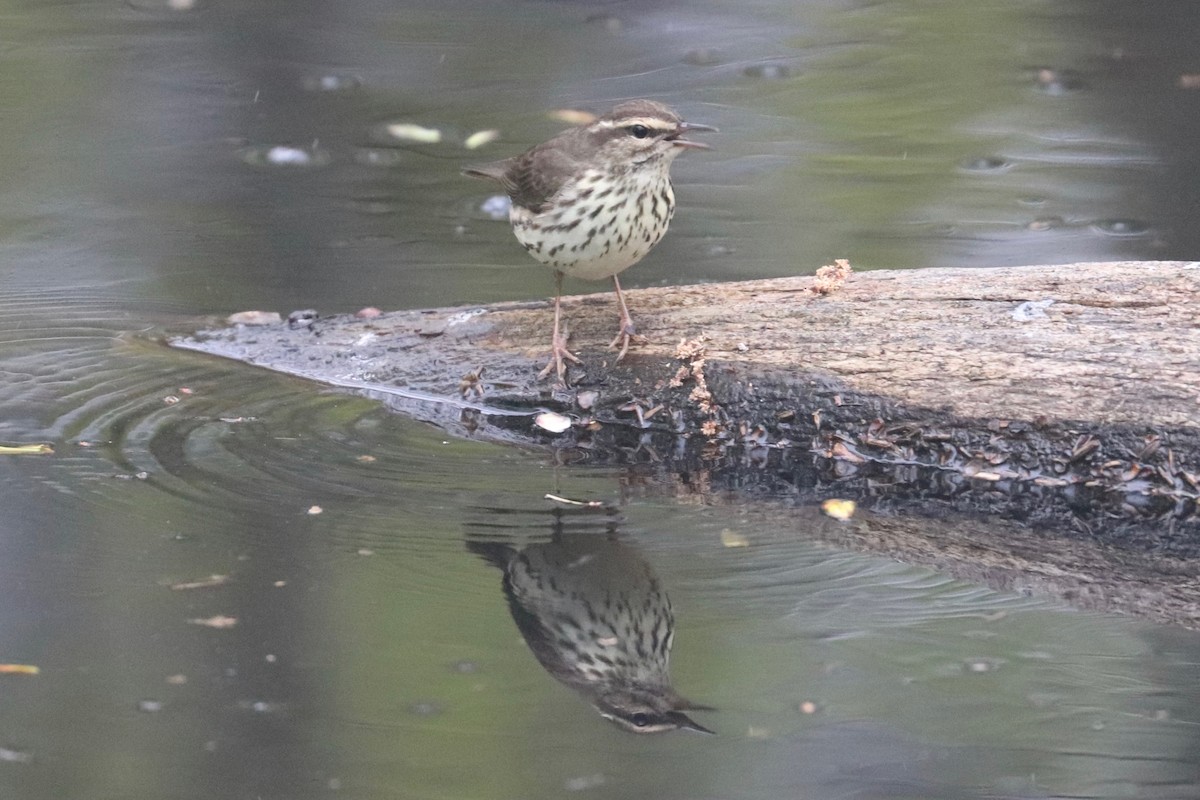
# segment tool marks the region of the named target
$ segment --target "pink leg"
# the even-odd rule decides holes
[[[620,350],[614,363],[618,363],[624,358],[631,343],[635,340],[644,341],[643,337],[638,336],[631,316],[627,308],[617,276],[613,275],[613,280],[620,311],[619,332],[609,345],[609,349],[615,349],[620,343]]]
[[[577,357],[568,350],[566,345],[569,335],[565,332],[560,333],[560,302],[563,273],[555,270],[556,291],[554,311],[554,327],[552,343],[552,358],[538,374],[538,380],[543,379],[549,375],[551,371],[556,371],[559,385],[565,385],[566,368],[564,362],[564,358],[576,364],[582,363]]]

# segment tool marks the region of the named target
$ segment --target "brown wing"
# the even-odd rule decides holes
[[[516,205],[527,208],[536,213],[540,212],[560,189],[564,183],[581,169],[581,160],[585,154],[579,151],[582,144],[578,130],[568,131],[513,158],[463,169],[464,175],[498,181]]]

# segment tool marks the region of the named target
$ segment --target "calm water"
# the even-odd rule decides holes
[[[51,442],[54,455],[0,456],[0,663],[37,665],[40,675],[0,674],[0,797],[21,799],[658,797],[663,798],[1191,798],[1200,794],[1200,635],[993,592],[890,561],[821,547],[802,525],[766,524],[751,511],[671,499],[643,474],[556,466],[554,455],[451,439],[360,399],[160,346],[161,332],[198,326],[198,316],[247,309],[414,307],[545,296],[552,281],[479,207],[487,189],[457,176],[462,162],[506,156],[558,129],[543,111],[653,95],[722,130],[713,153],[691,153],[676,166],[680,210],[668,240],[627,278],[634,285],[807,273],[836,256],[863,268],[1010,264],[1132,258],[1196,258],[1200,250],[1200,114],[1199,7],[1179,2],[410,3],[345,0],[340,3],[111,1],[3,4],[0,20],[0,443]],[[635,735],[601,719],[587,698],[539,667],[513,618],[514,602],[487,551],[527,556],[580,545],[656,576],[626,592],[669,596],[674,609],[673,689],[716,710],[688,712],[716,734]],[[440,128],[444,142],[400,147],[385,131],[395,121]],[[551,508],[544,493],[604,501],[607,511]],[[309,165],[271,165],[265,154],[277,146],[302,148]],[[474,153],[458,143],[480,128],[500,129],[502,140]],[[603,572],[578,592],[597,598],[610,589]]]

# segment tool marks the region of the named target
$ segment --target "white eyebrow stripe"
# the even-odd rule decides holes
[[[602,129],[613,129],[619,127],[623,128],[635,125],[642,125],[648,128],[659,131],[674,131],[677,126],[658,117],[629,117],[616,120],[610,119],[602,119],[595,122],[592,126]]]
[[[651,129],[668,131],[676,129],[676,125],[656,117],[634,117],[620,119],[620,127],[628,127],[639,124]]]

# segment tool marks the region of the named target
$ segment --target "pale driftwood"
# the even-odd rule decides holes
[[[656,485],[687,493],[788,496],[797,506],[831,496],[854,497],[880,513],[854,536],[861,545],[936,565],[975,563],[986,577],[992,565],[1017,565],[1000,572],[1046,576],[1067,568],[1056,561],[1066,541],[1098,548],[1077,577],[1153,598],[1152,575],[1163,576],[1176,621],[1198,624],[1200,543],[1200,264],[1176,262],[1121,262],[987,269],[859,272],[830,294],[818,294],[808,277],[629,291],[630,307],[647,341],[618,366],[604,346],[615,332],[616,312],[610,294],[564,298],[563,309],[585,367],[571,372],[571,389],[555,391],[534,377],[546,359],[552,310],[545,300],[477,308],[392,312],[373,319],[335,317],[262,327],[236,326],[205,332],[174,344],[374,394],[398,409],[457,431],[586,450],[587,457],[656,472]],[[930,535],[934,556],[915,543],[919,522],[898,543],[879,532],[904,527],[906,517],[969,520],[982,514],[1003,518],[1005,529],[1028,530],[1018,549],[997,524],[990,559],[964,538],[960,548]],[[547,405],[571,416],[576,425],[557,437],[534,428],[528,417]],[[979,537],[987,523],[927,526]],[[1121,590],[1111,590],[1109,607],[1138,608]]]

